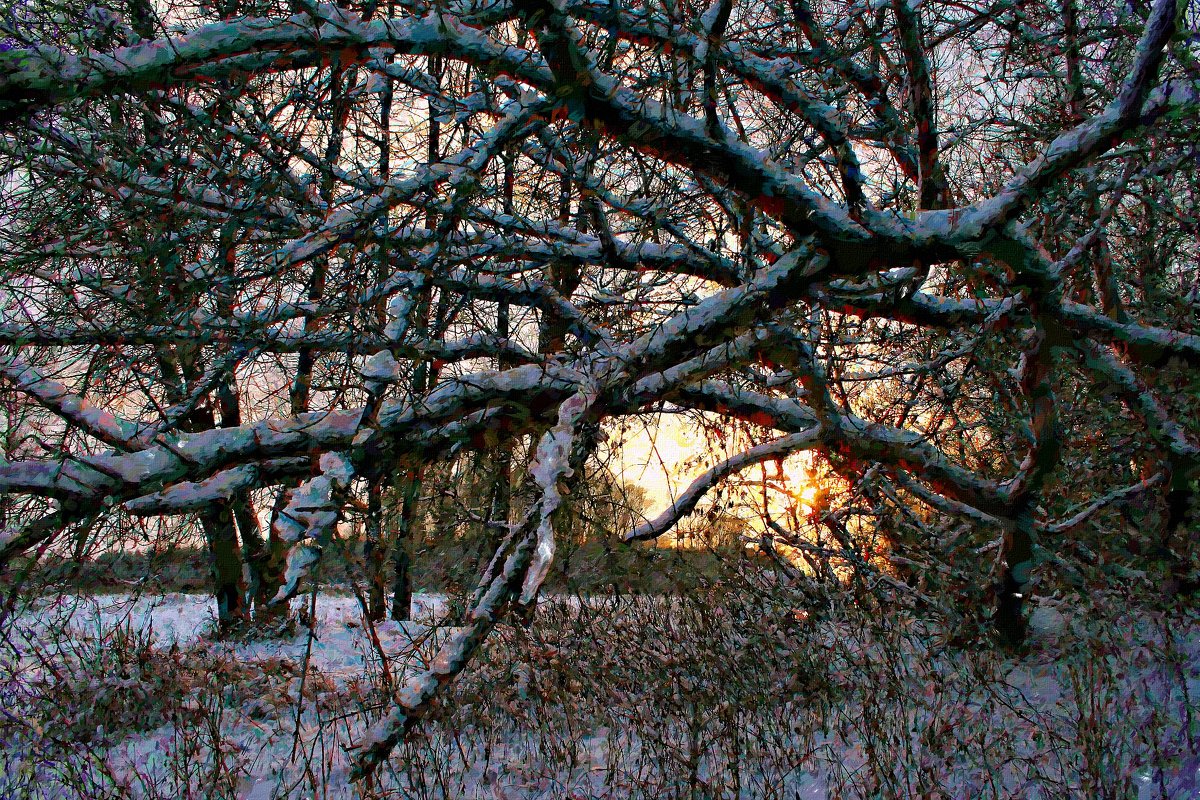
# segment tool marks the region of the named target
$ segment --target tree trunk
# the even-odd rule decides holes
[[[1024,615],[1025,593],[1033,560],[1033,514],[1026,510],[1019,517],[1012,529],[1006,533],[1004,544],[1006,563],[1000,583],[995,614],[993,620],[994,629],[1002,644],[1009,649],[1018,649],[1024,643],[1028,627]]]
[[[393,564],[393,585],[391,619],[398,621],[410,620],[412,596],[410,541],[415,527],[416,508],[423,481],[417,471],[409,471],[399,488],[401,506],[393,548],[392,560]]]
[[[233,514],[227,503],[218,503],[212,511],[201,515],[200,520],[212,558],[211,567],[214,594],[217,602],[219,631],[224,634],[245,620],[245,605],[243,600],[245,589],[242,572],[242,566]]]
[[[1024,644],[1027,628],[1023,608],[1033,567],[1036,538],[1035,508],[1050,475],[1061,461],[1062,445],[1057,401],[1053,385],[1054,369],[1053,360],[1054,344],[1066,338],[1062,331],[1039,313],[1037,320],[1040,326],[1024,351],[1020,387],[1029,407],[1032,445],[1021,466],[1022,479],[1011,499],[1011,524],[1005,534],[1002,549],[1004,567],[998,591],[993,627],[1001,642],[1010,649],[1017,650]]]
[[[365,539],[363,556],[367,572],[368,582],[368,616],[373,621],[380,621],[386,617],[386,580],[385,571],[387,550],[383,537],[382,500],[382,482],[374,479],[368,488],[368,511],[364,535]]]

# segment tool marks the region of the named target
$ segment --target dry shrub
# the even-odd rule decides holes
[[[1197,706],[1187,687],[1195,681],[1196,614],[1185,610],[1166,615],[1098,596],[1061,603],[1068,619],[1051,632],[1037,627],[1028,653],[1018,658],[998,653],[984,637],[947,636],[962,620],[942,620],[894,595],[888,604],[834,596],[815,609],[798,590],[731,578],[676,598],[553,598],[545,600],[533,625],[504,627],[472,671],[454,687],[444,705],[392,760],[390,773],[369,795],[381,798],[792,798],[810,791],[832,798],[1168,798],[1178,796],[1182,767],[1194,753],[1189,730]]]
[[[1000,654],[984,639],[946,636],[961,620],[945,620],[895,594],[865,596],[786,585],[760,573],[732,571],[674,596],[547,597],[530,625],[502,625],[476,662],[371,785],[347,787],[345,751],[385,709],[406,671],[431,656],[444,630],[417,637],[409,654],[392,661],[386,674],[375,661],[361,676],[336,680],[283,657],[239,664],[212,647],[187,654],[154,648],[131,632],[76,646],[77,677],[61,685],[44,682],[20,701],[45,730],[88,732],[68,711],[91,707],[107,727],[87,742],[43,740],[38,764],[7,765],[10,780],[67,786],[69,794],[8,791],[9,796],[233,798],[248,792],[246,777],[270,762],[278,797],[457,798],[796,798],[1175,798],[1185,790],[1194,758],[1197,616],[1192,610],[1156,611],[1100,594],[1060,602],[1056,624],[1046,624],[1047,606],[1038,612],[1030,651],[1019,659]],[[163,741],[154,763],[114,760],[105,743],[141,729]],[[268,736],[259,753],[245,750],[246,732],[253,727]],[[135,691],[124,683],[143,679],[149,684]]]

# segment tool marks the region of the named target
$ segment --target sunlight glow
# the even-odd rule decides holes
[[[750,439],[743,434],[731,435],[724,441],[708,432],[692,418],[673,414],[661,414],[647,419],[647,424],[612,432],[613,471],[624,479],[643,488],[648,502],[644,513],[651,518],[664,510],[698,477],[715,464],[747,447]],[[730,515],[747,522],[751,531],[760,532],[766,527],[761,518],[764,509],[781,524],[795,524],[812,513],[822,492],[812,478],[812,461],[810,453],[800,453],[783,460],[750,467],[729,477],[713,495],[723,494],[722,508]],[[713,501],[711,497],[700,504],[696,514],[709,507]]]

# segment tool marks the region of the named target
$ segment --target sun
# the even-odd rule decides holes
[[[779,492],[782,496],[776,499],[786,507],[788,511],[804,516],[809,516],[819,504],[822,491],[813,478],[813,463],[811,453],[806,452],[793,455],[775,464]]]

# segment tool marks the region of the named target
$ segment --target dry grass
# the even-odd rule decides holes
[[[373,785],[346,786],[347,748],[382,710],[404,671],[399,661],[345,680],[279,657],[239,664],[206,643],[186,651],[157,650],[131,629],[62,646],[32,681],[10,682],[4,796],[127,798],[337,797],[404,798],[794,798],[807,791],[833,798],[1166,798],[1178,795],[1180,765],[1193,757],[1198,624],[1192,612],[1131,611],[1109,598],[1073,609],[1054,636],[1039,635],[1023,660],[1005,658],[982,642],[953,647],[934,634],[943,624],[919,618],[912,609],[832,602],[818,615],[800,612],[802,598],[779,588],[731,581],[678,597],[546,601],[532,626],[504,627],[417,735],[400,748]],[[406,657],[410,666],[429,653],[435,635]]]

